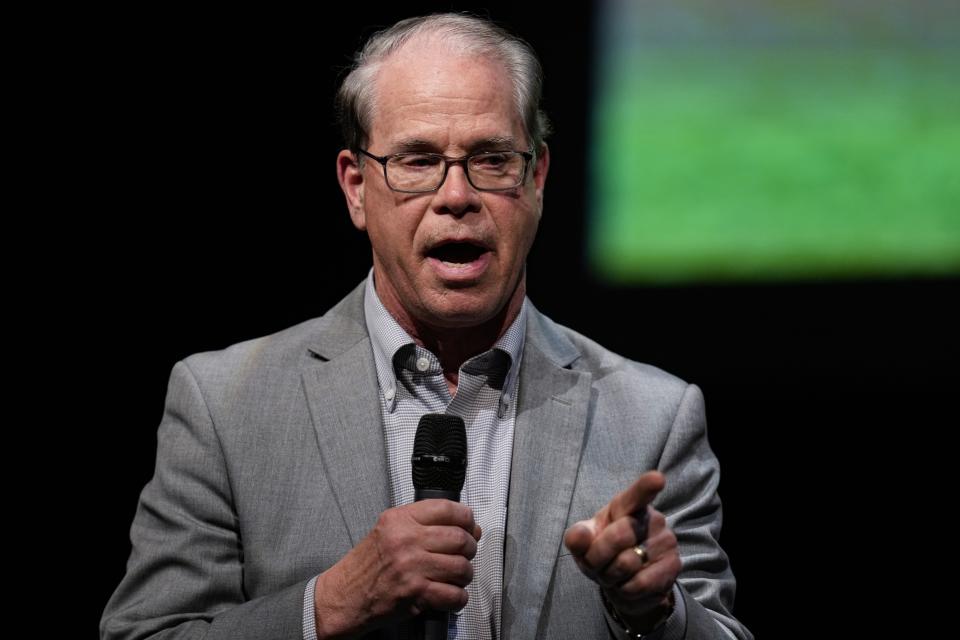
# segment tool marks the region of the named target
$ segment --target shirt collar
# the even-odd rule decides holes
[[[380,388],[392,410],[395,405],[397,381],[392,358],[400,348],[415,342],[412,338],[397,322],[381,302],[375,288],[372,267],[366,281],[364,299],[365,321],[372,345]],[[504,333],[494,344],[492,349],[497,349],[507,354],[511,360],[501,393],[501,414],[505,402],[508,406],[513,400],[512,395],[515,381],[518,374],[524,345],[528,312],[528,299],[525,297],[518,315]]]

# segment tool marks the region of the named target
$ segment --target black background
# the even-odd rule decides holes
[[[65,253],[74,265],[61,276],[73,296],[64,304],[63,333],[79,351],[77,398],[70,407],[74,422],[96,426],[82,431],[92,498],[82,508],[95,580],[81,592],[81,627],[92,628],[123,573],[138,494],[151,475],[169,368],[181,357],[275,331],[322,313],[364,278],[371,262],[366,238],[352,228],[335,177],[334,160],[340,145],[330,105],[341,70],[366,35],[403,17],[443,9],[479,9],[471,3],[408,3],[386,10],[359,3],[333,12],[145,10],[92,17],[76,58],[63,59],[74,108],[65,118],[67,160],[75,169],[74,193],[92,212],[70,228],[85,239]],[[758,636],[783,636],[800,616],[808,632],[820,627],[822,610],[848,607],[853,595],[904,606],[865,576],[879,564],[872,549],[909,536],[907,512],[923,511],[917,489],[943,472],[932,455],[953,417],[956,280],[913,280],[758,285],[613,288],[595,282],[585,268],[583,254],[587,143],[594,19],[589,4],[547,10],[514,3],[487,3],[481,11],[527,38],[542,57],[546,73],[545,106],[556,128],[540,233],[529,260],[529,296],[542,311],[623,354],[661,367],[701,386],[706,394],[711,443],[722,462],[723,541],[739,583],[735,612]]]

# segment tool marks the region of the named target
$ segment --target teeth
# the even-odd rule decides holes
[[[441,261],[443,264],[449,267],[458,268],[463,268],[468,266],[472,263],[458,263],[443,261]]]

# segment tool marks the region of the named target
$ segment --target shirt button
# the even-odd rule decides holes
[[[423,372],[428,370],[430,366],[430,361],[425,357],[421,357],[416,361],[416,366],[419,371]]]
[[[389,401],[393,400],[393,399],[395,395],[395,390],[392,388],[388,388],[384,393],[386,399]]]

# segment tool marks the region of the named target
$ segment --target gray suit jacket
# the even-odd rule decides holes
[[[131,530],[132,549],[125,576],[105,608],[100,626],[102,639],[175,638],[299,640],[302,636],[303,595],[308,581],[343,557],[369,530],[389,504],[388,475],[374,361],[363,317],[362,284],[328,313],[269,336],[236,344],[222,351],[194,354],[173,366],[160,428],[154,476],[142,491]],[[504,556],[503,637],[511,640],[541,638],[607,638],[609,633],[597,587],[581,575],[561,539],[570,524],[589,517],[645,470],[657,468],[667,476],[667,486],[655,502],[678,537],[684,565],[680,580],[687,613],[686,638],[752,637],[730,614],[736,585],[725,554],[717,543],[721,520],[718,463],[707,442],[703,403],[699,389],[655,368],[626,360],[531,309],[520,375]]]

